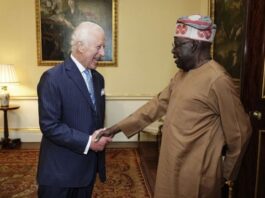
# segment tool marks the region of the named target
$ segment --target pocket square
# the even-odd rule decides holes
[[[105,93],[104,89],[105,88],[101,89],[101,96],[105,95]]]

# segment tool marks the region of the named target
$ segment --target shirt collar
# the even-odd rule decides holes
[[[90,69],[86,69],[72,54],[70,56],[74,63],[75,63],[81,74],[84,74],[82,73],[86,70],[88,70],[91,75],[91,70]]]

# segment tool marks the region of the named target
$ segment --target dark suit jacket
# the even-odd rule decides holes
[[[96,101],[96,110],[94,110],[85,82],[80,72],[74,62],[69,58],[59,65],[45,72],[42,76],[38,85],[39,121],[40,127],[43,134],[41,145],[37,177],[38,184],[43,185],[49,185],[61,187],[81,187],[93,184],[97,170],[102,181],[105,181],[105,152],[96,152],[89,150],[88,154],[84,155],[83,153],[88,142],[89,137],[95,130],[103,127],[104,123],[105,105],[104,80],[103,76],[96,71],[92,71]]]

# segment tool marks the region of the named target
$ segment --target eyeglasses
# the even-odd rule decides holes
[[[176,43],[172,43],[172,47],[173,49],[178,48],[180,48],[185,45],[191,42],[192,41],[187,41],[183,42],[179,42],[175,44]]]

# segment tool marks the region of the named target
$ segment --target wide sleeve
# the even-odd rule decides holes
[[[218,78],[213,84],[212,91],[215,96],[216,100],[215,101],[220,117],[221,126],[223,130],[223,134],[225,139],[226,148],[226,152],[223,163],[223,176],[228,180],[234,180],[236,177],[239,170],[240,164],[245,151],[252,131],[249,116],[245,111],[243,106],[240,100],[239,95],[234,85],[232,80],[229,76],[223,75]]]
[[[165,115],[168,105],[171,93],[172,88],[174,83],[174,78],[173,78],[167,87],[158,94],[148,102],[141,107],[129,116],[123,120],[118,123],[117,125],[124,133],[127,137],[130,137],[137,133],[144,128],[153,122]]]

